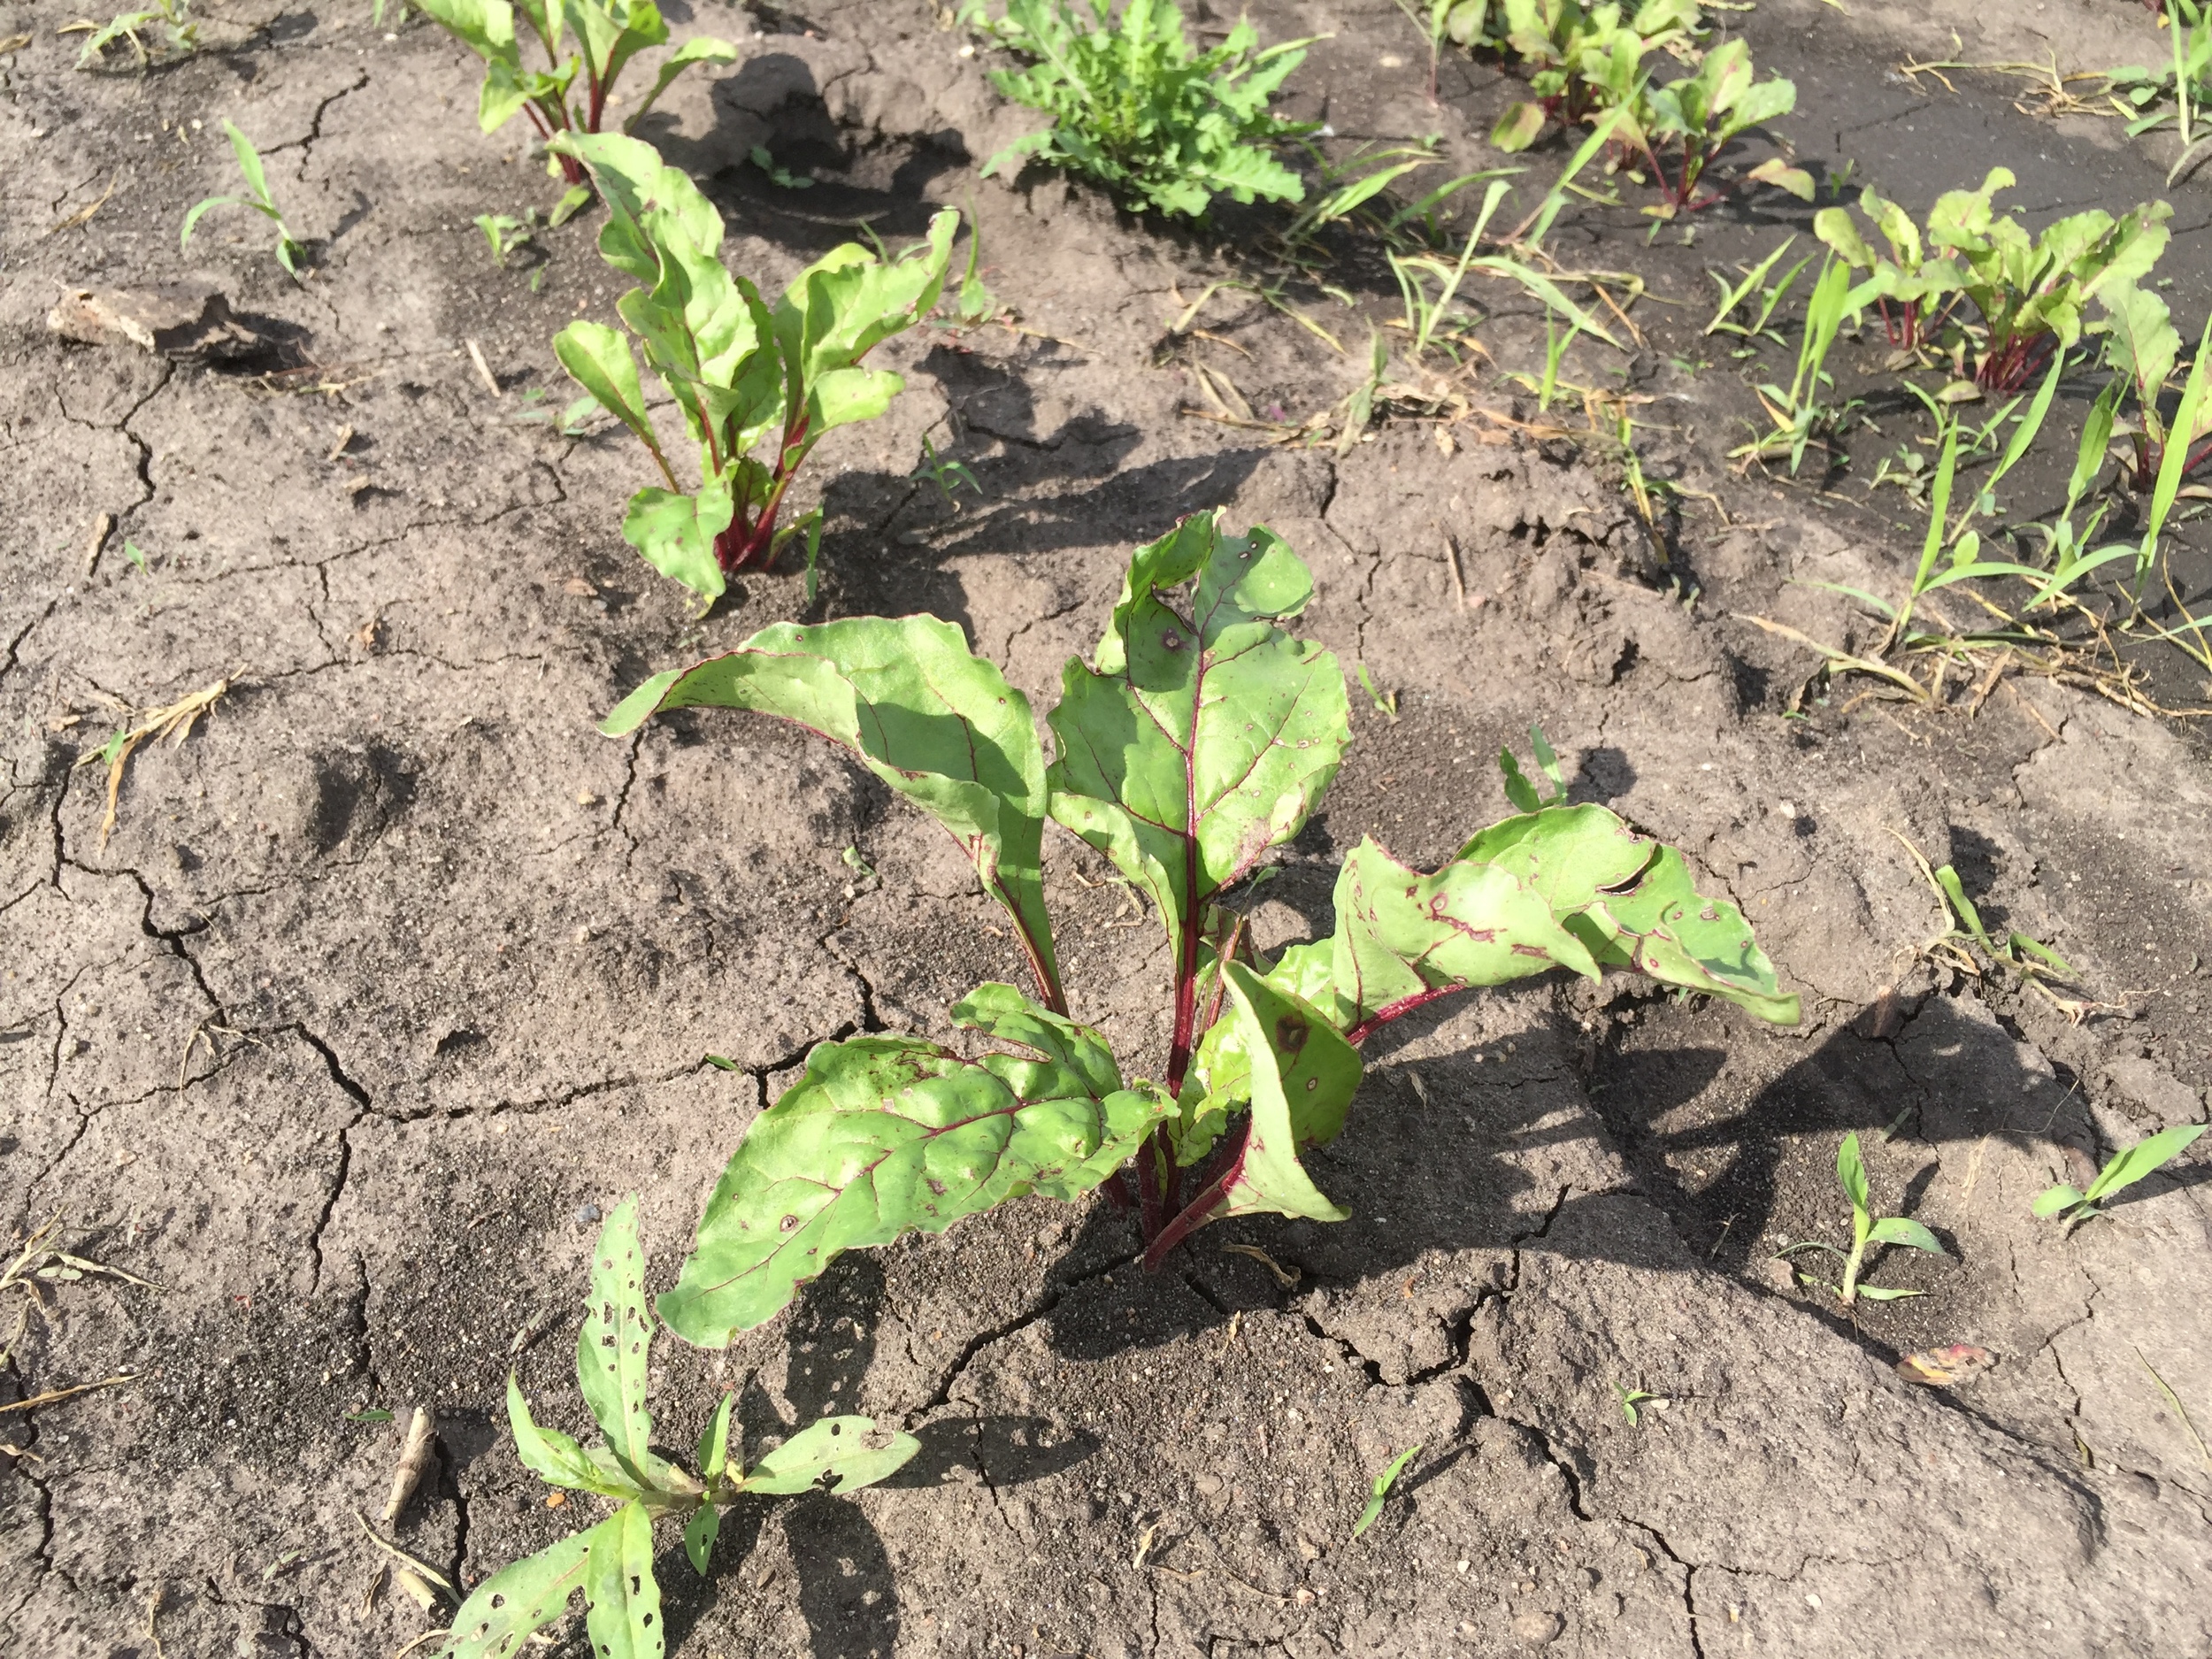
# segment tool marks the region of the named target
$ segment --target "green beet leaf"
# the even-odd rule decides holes
[[[1401,864],[1369,838],[1347,858],[1334,890],[1337,926],[1332,938],[1286,950],[1264,981],[1274,991],[1302,999],[1337,1031],[1357,1039],[1371,1021],[1385,1020],[1446,992],[1506,983],[1562,966],[1594,978],[1597,970],[1585,945],[1560,924],[1544,894],[1508,869],[1462,859],[1428,876]],[[1248,1097],[1249,1063],[1242,1023],[1224,1019],[1209,1030],[1184,1090],[1176,1156],[1179,1164],[1193,1164],[1209,1149],[1223,1115]]]
[[[1700,895],[1678,852],[1640,838],[1616,815],[1594,804],[1550,808],[1503,821],[1475,836],[1458,854],[1462,861],[1495,864],[1529,880],[1601,966],[1633,968],[1662,981],[1726,999],[1775,1024],[1794,1024],[1800,1017],[1799,999],[1781,992],[1775,972],[1735,905]]]
[[[815,626],[776,624],[728,654],[655,677],[624,701],[600,728],[612,736],[626,733],[657,710],[698,706],[748,709],[792,720],[851,750],[888,786],[933,814],[963,844],[987,892],[1007,909],[1048,1002],[1062,1001],[1041,871],[1042,825],[1048,796],[1043,757],[1027,699],[991,663],[972,653],[956,625],[918,615],[902,618],[856,618]]]
[[[1330,1222],[1344,1220],[1351,1212],[1332,1202],[1314,1184],[1297,1156],[1302,1148],[1332,1140],[1341,1127],[1362,1071],[1357,1054],[1324,1016],[1299,999],[1272,988],[1242,964],[1230,961],[1221,969],[1230,1003],[1224,1018],[1235,1024],[1248,1065],[1249,1118],[1241,1145],[1227,1170],[1189,1208],[1197,1226],[1240,1214],[1270,1213]],[[1156,1244],[1147,1261],[1165,1253]],[[1180,1236],[1162,1235],[1170,1246]]]
[[[1184,921],[1297,833],[1335,772],[1349,734],[1344,677],[1333,654],[1285,634],[1275,623],[1298,615],[1312,595],[1308,569],[1279,537],[1261,527],[1242,537],[1223,535],[1216,512],[1193,514],[1167,536],[1134,555],[1120,598],[1090,666],[1071,661],[1064,675],[1064,699],[1049,718],[1057,755],[1050,771],[1052,816],[1103,852],[1156,902],[1179,957],[1195,954]],[[1194,586],[1180,611],[1167,595],[1185,582]]]
[[[1171,1104],[1147,1086],[1102,1090],[1112,1062],[1097,1034],[1027,1003],[1024,1018],[1046,1025],[1079,1060],[994,1055],[972,1062],[919,1038],[869,1036],[818,1046],[808,1056],[805,1076],[755,1121],[712,1194],[677,1286],[658,1300],[662,1319],[687,1341],[716,1347],[772,1317],[845,1248],[885,1244],[910,1231],[942,1232],[957,1220],[1029,1192],[1067,1200],[1090,1190],[1128,1157]],[[991,1030],[1007,1024],[1012,988],[989,986],[954,1010],[956,1019]]]
[[[721,265],[724,227],[718,211],[681,170],[666,165],[650,144],[622,134],[563,131],[548,149],[588,168],[609,210],[599,248],[609,263],[641,284],[620,296],[616,309],[677,406],[697,451],[698,488],[687,495],[644,409],[627,342],[601,324],[572,323],[557,340],[557,355],[582,388],[645,442],[666,488],[641,491],[632,502],[624,533],[654,566],[712,603],[734,571],[768,566],[783,542],[786,495],[798,470],[826,432],[880,416],[905,383],[898,373],[861,366],[863,357],[885,339],[916,325],[939,301],[959,216],[949,210],[933,217],[926,241],[894,258],[844,243],[801,272],[772,309],[751,282]]]

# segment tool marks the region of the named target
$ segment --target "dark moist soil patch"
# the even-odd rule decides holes
[[[1827,583],[1901,580],[1915,515],[1871,473],[1900,440],[1871,335],[1836,358],[1841,391],[1870,399],[1869,429],[1794,480],[1737,473],[1726,452],[1785,354],[1714,351],[1710,272],[1759,257],[1809,215],[1786,198],[1743,196],[1651,240],[1632,188],[1619,208],[1578,203],[1560,222],[1562,264],[1635,271],[1644,342],[1625,356],[1576,345],[1567,374],[1656,401],[1635,406],[1647,472],[1682,487],[1648,526],[1620,462],[1502,375],[1541,367],[1541,309],[1502,283],[1479,293],[1475,414],[1444,424],[1402,407],[1342,456],[1187,413],[1225,376],[1262,422],[1297,422],[1358,383],[1367,326],[1396,312],[1387,270],[1348,244],[1339,286],[1284,294],[1340,354],[1283,310],[1217,281],[1253,277],[1276,220],[1228,210],[1209,231],[1119,216],[1066,180],[977,177],[981,161],[1025,128],[927,7],[825,3],[802,13],[704,6],[680,26],[739,40],[731,71],[682,86],[649,125],[717,200],[733,265],[774,288],[864,218],[889,240],[917,234],[934,204],[973,204],[987,275],[1021,329],[918,330],[883,355],[909,377],[890,414],[818,454],[826,523],[819,597],[795,573],[749,578],[703,622],[619,541],[640,457],[614,437],[564,438],[541,417],[572,396],[549,349],[574,315],[612,316],[590,213],[507,267],[471,220],[547,204],[554,191],[513,134],[476,132],[474,59],[419,19],[205,13],[205,50],[150,74],[75,73],[73,12],[19,7],[0,240],[0,1194],[19,1234],[58,1216],[65,1247],[164,1287],[45,1284],[0,1375],[0,1405],[128,1372],[134,1380],[10,1414],[0,1481],[0,1611],[16,1647],[57,1659],[175,1654],[388,1655],[430,1627],[388,1584],[349,1512],[380,1508],[401,1430],[364,1409],[438,1413],[439,1451],[403,1546],[466,1583],[554,1539],[580,1511],[550,1508],[507,1443],[501,1401],[514,1366],[543,1420],[569,1430],[585,1258],[603,1212],[641,1194],[658,1282],[672,1279],[699,1204],[744,1128],[815,1043],[857,1030],[949,1034],[946,1009],[980,979],[1014,975],[964,860],[833,754],[781,729],[703,712],[659,721],[620,744],[591,723],[656,669],[728,647],[768,620],[924,610],[957,620],[1033,698],[1056,688],[1062,660],[1088,652],[1130,548],[1214,505],[1286,535],[1318,582],[1307,625],[1395,710],[1354,694],[1357,742],[1324,811],[1251,906],[1268,949],[1326,933],[1336,862],[1369,833],[1423,862],[1505,807],[1494,760],[1538,721],[1559,747],[1572,798],[1600,801],[1684,848],[1707,888],[1740,904],[1807,1010],[1782,1033],[1645,986],[1549,984],[1437,1006],[1379,1039],[1347,1136],[1312,1160],[1337,1225],[1230,1223],[1202,1233],[1158,1276],[1107,1204],[1020,1202],[953,1233],[840,1261],[788,1314],[722,1352],[657,1349],[654,1409],[673,1448],[688,1447],[721,1387],[755,1443],[832,1410],[902,1420],[923,1453],[872,1491],[734,1510],[703,1584],[663,1549],[671,1652],[686,1655],[2196,1653],[2212,1641],[2212,1481],[2153,1371],[2203,1426],[2212,1379],[2201,1154],[2064,1239],[2027,1207],[2053,1179],[2168,1123],[2203,1119],[2212,810],[2198,738],[2076,687],[2013,675],[1935,710],[1867,698],[1743,618],[1863,646],[1872,632]],[[1901,63],[2147,58],[2160,42],[2125,0],[2052,0],[2034,12],[1769,0],[1732,14],[1763,67],[1793,75],[1800,110],[1775,133],[1811,169],[1920,208],[2011,165],[2031,220],[2162,195],[2176,204],[2170,302],[2201,318],[2205,187],[2112,123],[2016,108],[2026,83],[1947,70],[1951,89]],[[1286,106],[1334,125],[1339,148],[1435,133],[1460,166],[1495,165],[1481,140],[1515,85],[1460,53],[1432,107],[1412,32],[1394,7],[1263,5],[1267,38],[1328,33]],[[1076,1007],[1131,1067],[1156,1069],[1167,964],[1151,922],[1086,849],[1056,833],[1046,851],[1058,938]],[[212,367],[66,342],[46,328],[63,294],[200,277],[227,296],[257,351]],[[1880,1205],[1937,1233],[1952,1260],[1880,1258],[1871,1281],[1927,1293],[1850,1311],[1771,1276],[1785,1241],[1842,1240],[1836,1143],[1857,1132]],[[2059,949],[2096,1005],[2077,1018],[2020,986],[1932,966],[1921,949],[1941,925],[1899,835],[1957,869],[1986,918]],[[192,201],[230,186],[219,123],[236,120],[267,156],[316,275],[294,287],[249,214],[211,216],[187,256],[173,228]],[[104,776],[78,764],[120,720],[233,674],[234,686],[181,746],[137,751],[105,838]],[[1899,1379],[1901,1352],[1972,1342],[1997,1356],[1989,1374],[1952,1392]],[[1355,1542],[1368,1481],[1398,1450],[1425,1448],[1374,1529]],[[2133,658],[2162,701],[2195,701],[2195,670],[2164,647]],[[2211,571],[2200,521],[2177,536],[2176,577],[2193,610]],[[983,487],[950,503],[914,473],[925,453],[960,461]],[[2029,465],[2013,511],[2053,504],[2062,460]],[[812,190],[780,190],[745,157],[764,143]],[[2043,454],[2070,457],[2072,388]]]

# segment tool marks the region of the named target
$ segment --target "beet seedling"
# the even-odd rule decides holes
[[[1852,1207],[1852,1245],[1848,1251],[1820,1240],[1805,1241],[1786,1246],[1775,1254],[1779,1260],[1805,1250],[1824,1250],[1844,1260],[1841,1283],[1833,1285],[1799,1272],[1801,1280],[1833,1291],[1846,1305],[1853,1305],[1858,1298],[1884,1301],[1924,1294],[1922,1291],[1874,1286],[1859,1282],[1868,1250],[1893,1244],[1942,1256],[1948,1254],[1925,1225],[1905,1217],[1876,1217],[1870,1205],[1870,1188],[1855,1132],[1846,1136],[1839,1147],[1837,1162],[1838,1181]]]
[[[1861,210],[1877,227],[1891,251],[1887,258],[1877,254],[1843,207],[1824,208],[1814,215],[1814,234],[1852,269],[1867,274],[1851,294],[1850,307],[1855,315],[1871,299],[1881,316],[1889,342],[1899,352],[1916,355],[1939,338],[1964,289],[1965,273],[1952,258],[1924,251],[1919,228],[1903,209],[1868,188],[1860,196]]]
[[[2207,1125],[2189,1124],[2167,1127],[2115,1154],[2084,1192],[2062,1182],[2047,1189],[2033,1202],[2032,1211],[2039,1218],[2060,1218],[2067,1234],[2084,1222],[2105,1212],[2101,1205],[2120,1191],[2138,1182],[2182,1155],[2206,1130]]]
[[[552,147],[588,165],[610,211],[599,247],[609,264],[642,283],[622,296],[617,309],[677,406],[699,453],[699,485],[687,493],[680,484],[647,409],[630,338],[591,319],[572,321],[554,340],[557,357],[581,388],[645,442],[667,487],[649,487],[631,497],[622,532],[650,565],[711,603],[736,572],[770,567],[786,539],[806,531],[810,588],[820,532],[819,506],[794,526],[778,523],[792,481],[813,448],[829,430],[879,416],[905,383],[900,374],[860,366],[875,344],[917,324],[938,302],[959,216],[949,209],[934,216],[927,241],[895,259],[881,259],[856,244],[841,245],[798,273],[772,311],[751,282],[720,264],[721,218],[689,179],[641,140],[607,134],[559,137]]]
[[[2139,280],[2151,270],[2166,247],[2171,207],[2163,202],[2140,205],[2116,218],[2099,209],[2071,216],[2032,236],[2011,218],[1993,215],[1991,198],[2016,182],[2009,169],[1995,167],[1978,189],[1945,192],[1929,212],[1924,238],[1902,211],[1867,193],[1861,206],[1877,222],[1897,257],[1877,255],[1839,208],[1816,215],[1816,232],[1850,264],[1870,273],[1853,294],[1853,310],[1870,301],[1881,303],[1893,344],[1910,350],[1932,341],[1962,296],[1977,308],[1975,380],[1987,390],[2016,391],[2081,338],[2085,310],[2107,289]]]
[[[1446,27],[1468,44],[1496,45],[1532,73],[1530,84],[1534,98],[1510,104],[1490,134],[1493,146],[1510,153],[1528,149],[1553,118],[1570,128],[1583,124],[1597,111],[1635,101],[1644,80],[1642,60],[1648,52],[1662,48],[1687,49],[1703,31],[1698,0],[1642,0],[1624,23],[1622,4],[1608,4],[1586,8],[1577,0],[1502,0],[1494,21],[1484,6],[1461,7],[1446,19]],[[1495,27],[1498,35],[1486,39],[1486,30]]]
[[[288,274],[299,280],[298,262],[307,250],[289,229],[269,189],[262,157],[250,139],[227,119],[222,124],[246,184],[248,195],[207,197],[189,208],[182,223],[180,248],[188,247],[197,224],[205,212],[218,206],[247,205],[273,223],[277,232],[276,257]]]
[[[622,702],[601,729],[622,735],[658,710],[712,705],[772,714],[815,730],[950,830],[1011,923],[1037,993],[986,983],[950,1010],[990,1048],[975,1059],[917,1036],[874,1033],[817,1045],[800,1080],[753,1122],[713,1191],[678,1285],[657,1303],[664,1320],[687,1340],[715,1347],[772,1317],[842,1251],[932,1232],[1028,1193],[1071,1202],[1105,1184],[1126,1199],[1121,1170],[1132,1158],[1148,1266],[1157,1271],[1181,1240],[1212,1222],[1250,1213],[1343,1220],[1299,1159],[1343,1128],[1363,1073],[1359,1046],[1388,1024],[1445,995],[1565,968],[1588,978],[1630,968],[1787,1024],[1799,1015],[1734,906],[1697,895],[1685,861],[1596,804],[1541,806],[1482,830],[1433,874],[1409,868],[1369,838],[1347,858],[1335,888],[1335,932],[1269,961],[1253,950],[1237,906],[1273,852],[1295,838],[1325,791],[1350,738],[1346,680],[1333,655],[1284,631],[1314,591],[1307,566],[1270,530],[1230,536],[1204,511],[1134,554],[1097,649],[1065,665],[1048,765],[1025,696],[969,648],[956,625],[927,616],[774,625],[731,653],[655,676]],[[1102,853],[1160,917],[1173,967],[1163,1080],[1130,1077],[1099,1032],[1070,1018],[1045,901],[1041,846],[1048,817]]]
[[[2106,361],[2121,375],[2124,390],[2132,393],[2135,409],[2127,431],[2133,454],[2130,481],[2137,495],[2153,491],[2166,465],[2169,449],[2178,448],[2177,480],[2212,457],[2212,396],[2185,388],[2182,405],[2170,418],[2161,410],[2161,399],[2178,362],[2181,342],[2165,300],[2130,280],[2108,283],[2097,297],[2107,315],[2103,326]],[[2189,388],[2200,387],[2203,376],[2195,369],[2212,355],[2212,324],[2208,324],[2193,361]]]
[[[725,1394],[697,1445],[695,1475],[655,1452],[646,1394],[653,1318],[646,1304],[634,1196],[611,1214],[594,1249],[589,1307],[577,1345],[579,1389],[605,1439],[588,1449],[564,1432],[537,1425],[513,1373],[507,1382],[508,1418],[519,1459],[550,1486],[613,1500],[620,1504],[612,1516],[485,1578],[462,1605],[437,1652],[452,1659],[510,1659],[539,1631],[565,1616],[576,1591],[585,1593],[587,1635],[595,1659],[658,1659],[664,1650],[659,1590],[653,1571],[655,1522],[681,1521],[684,1547],[694,1570],[705,1578],[724,1510],[744,1494],[791,1495],[815,1490],[827,1479],[841,1494],[876,1483],[894,1473],[919,1450],[919,1441],[856,1416],[822,1418],[764,1455],[749,1471],[743,1463],[741,1432],[732,1421],[733,1395]]]
[[[489,245],[495,265],[505,268],[511,257],[521,248],[533,243],[537,227],[535,208],[530,208],[522,218],[502,214],[484,214],[477,216],[473,221]]]
[[[487,134],[524,112],[544,141],[564,134],[599,134],[606,111],[619,100],[614,88],[624,68],[639,52],[664,44],[670,33],[659,8],[649,0],[520,0],[518,11],[544,52],[546,69],[526,70],[514,22],[518,7],[503,0],[414,0],[420,10],[484,59],[488,69],[480,96],[480,126]],[[683,42],[662,65],[656,84],[623,125],[623,133],[633,133],[671,84],[694,63],[732,63],[738,54],[732,42],[701,35]],[[555,152],[549,166],[563,174],[572,187],[585,178],[577,154]],[[577,50],[564,54],[572,27]]]
[[[2180,175],[2207,142],[2202,136],[2204,111],[2212,102],[2212,0],[2163,0],[2171,55],[2169,65],[2155,69],[2135,65],[2113,69],[2107,75],[2112,89],[2129,88],[2124,104],[2114,101],[2122,112],[2132,116],[2127,129],[2131,137],[2173,123],[2180,141],[2181,153],[2166,177],[2169,185]],[[2157,107],[2170,98],[2171,109]]]
[[[1737,37],[1708,52],[1694,75],[1648,88],[1632,101],[1633,119],[1620,129],[1621,142],[1643,155],[1665,205],[1647,211],[1662,219],[1694,211],[1721,200],[1723,192],[1701,190],[1703,177],[1717,157],[1741,134],[1793,111],[1795,101],[1794,83],[1779,76],[1758,81],[1747,43]],[[1772,184],[1809,202],[1814,196],[1811,175],[1775,157],[1749,170],[1744,180]]]
[[[1005,146],[986,162],[985,177],[1028,157],[1084,174],[1105,187],[1126,208],[1194,219],[1205,215],[1215,195],[1227,194],[1238,202],[1303,200],[1303,182],[1272,154],[1275,144],[1319,130],[1271,115],[1268,103],[1304,58],[1305,39],[1256,50],[1257,34],[1242,18],[1218,45],[1198,53],[1185,41],[1183,15],[1172,0],[1127,0],[1117,22],[1106,0],[1010,0],[1004,19],[990,25],[977,0],[965,17],[998,43],[1037,61],[1026,71],[992,70],[991,83],[1008,99],[1050,116],[1051,126]]]

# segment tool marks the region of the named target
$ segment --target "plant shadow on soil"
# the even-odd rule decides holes
[[[815,1567],[799,1573],[795,1596],[810,1632],[812,1659],[864,1659],[895,1651],[901,1626],[895,1575],[885,1543],[864,1509],[827,1492],[787,1500],[747,1499],[726,1511],[710,1578],[702,1578],[685,1564],[663,1574],[669,1647],[675,1649],[726,1587],[741,1594],[764,1588],[767,1578],[749,1562],[772,1505],[783,1505],[782,1526],[792,1560]],[[873,1253],[850,1252],[801,1293],[785,1336],[791,1358],[784,1389],[799,1425],[853,1410],[873,1357],[887,1298],[885,1272]],[[1080,1433],[1053,1444],[1046,1418],[1004,1414],[942,1417],[917,1430],[921,1449],[907,1465],[881,1484],[890,1489],[942,1486],[956,1467],[987,1469],[994,1489],[1045,1479],[1086,1460],[1098,1448],[1093,1438]],[[748,1448],[791,1431],[764,1392],[749,1378],[739,1392],[735,1415]]]

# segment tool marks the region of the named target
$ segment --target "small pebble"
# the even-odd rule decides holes
[[[1555,1640],[1563,1632],[1564,1621],[1559,1614],[1547,1611],[1530,1611],[1517,1615],[1511,1622],[1511,1632],[1516,1640],[1532,1646],[1545,1646]]]
[[[576,1212],[576,1219],[580,1224],[587,1224],[597,1221],[602,1213],[596,1204],[586,1203],[579,1207]]]

